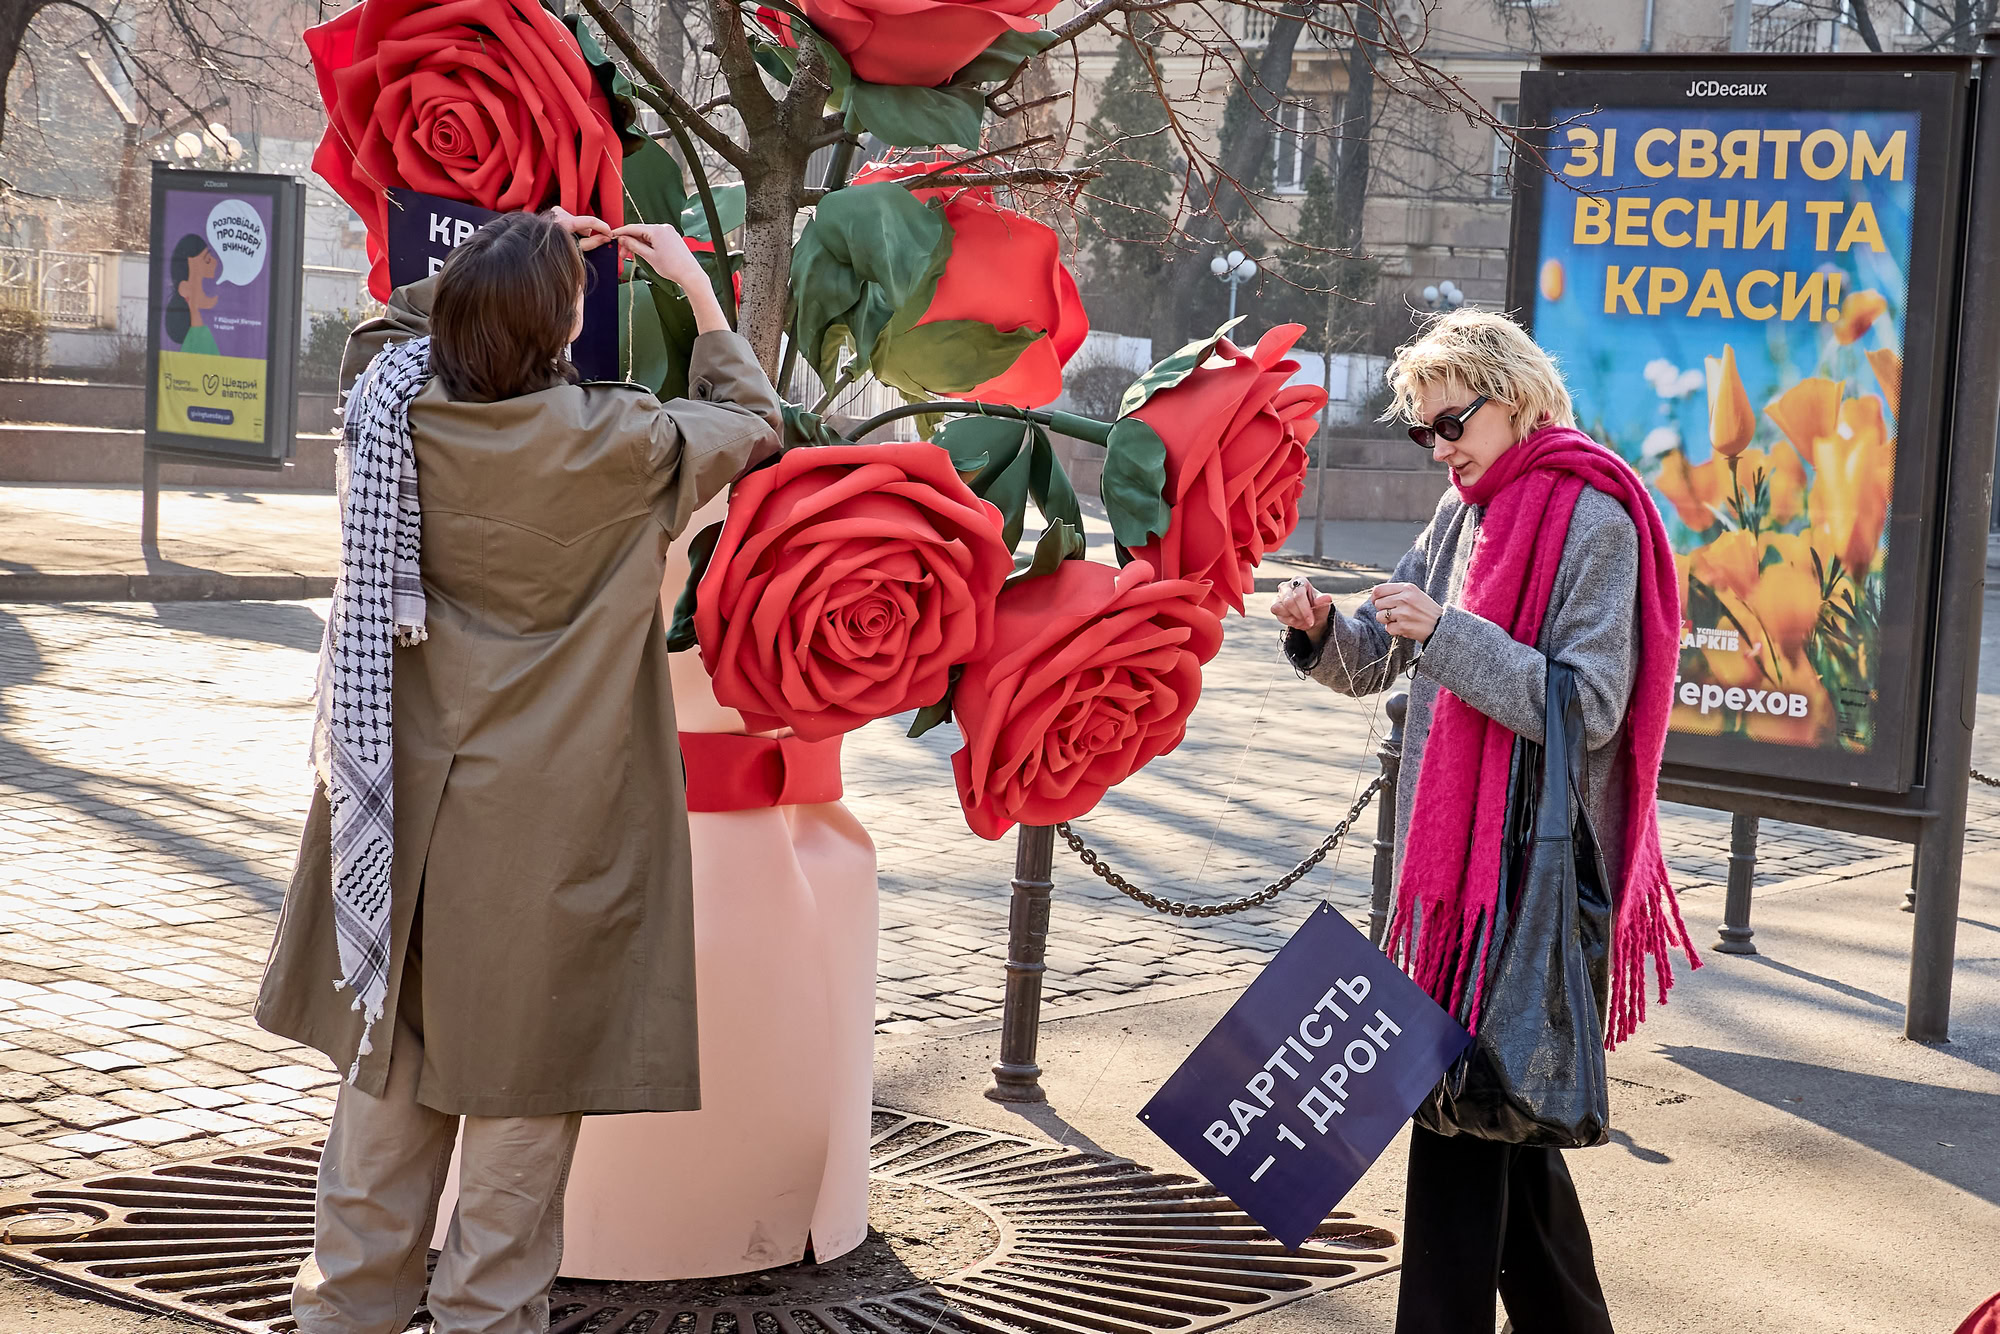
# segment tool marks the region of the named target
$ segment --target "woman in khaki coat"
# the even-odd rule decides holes
[[[430,332],[433,374],[408,407],[421,507],[421,564],[428,642],[393,651],[393,846],[388,1000],[367,1041],[336,953],[328,794],[316,792],[257,1009],[263,1027],[321,1050],[351,1079],[342,1087],[321,1171],[315,1250],[293,1293],[304,1334],[370,1334],[403,1329],[423,1292],[425,1251],[460,1116],[466,1119],[459,1209],[430,1287],[438,1334],[540,1334],[560,1253],[561,1194],[580,1113],[689,1110],[700,1105],[685,796],[659,596],[665,548],[706,501],[779,447],[778,401],[745,342],[729,330],[700,267],[670,227],[608,228],[598,220],[509,214],[457,249],[438,278],[397,291],[386,316],[355,330],[342,370],[348,384],[384,345]],[[688,398],[662,403],[637,385],[577,383],[560,354],[580,326],[584,247],[614,239],[686,290],[698,320]],[[431,327],[436,289],[457,286]]]

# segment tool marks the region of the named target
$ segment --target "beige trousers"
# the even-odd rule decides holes
[[[376,1099],[342,1084],[318,1176],[314,1249],[294,1284],[292,1310],[301,1334],[401,1334],[424,1296],[427,1251],[460,1119],[421,1105],[415,1096],[423,1063],[420,968],[412,949],[400,999],[385,1096]],[[549,1324],[549,1291],[561,1259],[563,1196],[582,1117],[571,1114],[521,1118],[465,1117],[459,1200],[430,1285],[427,1305],[437,1334],[545,1334]]]

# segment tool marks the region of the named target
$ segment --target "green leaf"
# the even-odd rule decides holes
[[[786,47],[778,42],[752,38],[751,45],[753,56],[761,68],[780,84],[789,86],[795,73],[799,54],[796,48]]]
[[[654,289],[650,283],[640,280],[619,284],[620,305],[619,312],[621,332],[629,331],[624,360],[626,377],[659,395],[672,370],[671,356],[654,298]]]
[[[951,719],[953,698],[964,669],[962,665],[952,667],[948,674],[948,684],[944,695],[937,701],[919,710],[907,735],[911,738],[920,737],[933,728]]]
[[[1003,519],[1003,540],[1011,552],[1018,543],[1023,530],[1033,468],[1033,449],[1028,446],[1029,429],[1027,423],[1009,423],[1015,428],[1016,442],[1004,455],[998,454],[969,485],[971,489],[998,509]]]
[[[1029,327],[1007,333],[978,320],[941,320],[916,325],[905,330],[888,330],[876,349],[872,367],[875,376],[917,400],[970,391],[1006,372],[1029,346],[1047,334]]]
[[[1003,82],[1011,77],[1027,62],[1058,41],[1056,33],[1047,30],[1025,33],[1009,30],[949,80],[953,86],[991,82]]]
[[[684,179],[678,162],[658,143],[650,139],[644,139],[628,149],[622,162],[627,222],[678,223],[688,202]]]
[[[1016,419],[971,415],[952,417],[932,434],[930,442],[942,448],[950,455],[955,470],[968,479],[978,494],[977,478],[988,477],[1006,467],[1021,447],[1024,423]]]
[[[1030,557],[1017,564],[1016,571],[1006,580],[1006,587],[1023,580],[1052,574],[1063,561],[1084,558],[1086,544],[1081,529],[1061,521],[1050,523],[1038,541]]]
[[[835,445],[845,443],[842,437],[818,415],[788,403],[781,406],[783,425],[783,445],[788,448]]]
[[[646,137],[634,99],[634,86],[604,51],[581,14],[565,16],[557,14],[576,39],[587,64],[612,105],[612,120],[629,153],[632,145]]]
[[[675,605],[673,617],[667,636],[668,652],[680,652],[698,646],[698,639],[694,626],[698,587],[725,526],[721,520],[699,531],[690,542],[688,550],[691,568],[687,581]]]
[[[847,89],[845,103],[851,123],[868,131],[888,145],[906,147],[927,147],[943,145],[977,146],[986,108],[984,92],[979,87],[949,85],[938,88],[875,84],[855,79]]]
[[[830,89],[827,106],[835,110],[844,110],[847,106],[849,93],[855,81],[850,64],[837,48],[815,33],[812,38],[822,49],[828,68]],[[848,128],[854,128],[851,116]],[[795,23],[794,30],[795,34],[800,30]]]
[[[1152,538],[1167,533],[1172,512],[1164,495],[1166,447],[1158,433],[1143,420],[1127,416],[1113,424],[1099,489],[1117,542],[1127,549],[1143,546]]]
[[[744,225],[747,208],[746,186],[740,182],[711,184],[711,192],[724,233],[733,232]],[[712,241],[704,208],[698,198],[687,199],[676,221],[683,235],[695,239]]]
[[[1210,335],[1187,344],[1171,356],[1157,363],[1127,389],[1120,403],[1120,416],[1127,416],[1143,405],[1154,393],[1178,384],[1210,357],[1219,341],[1248,315],[1229,320]]]
[[[637,277],[620,286],[625,287],[643,286],[648,295],[621,302],[621,318],[629,311],[631,344],[626,350],[634,362],[633,379],[648,385],[661,400],[686,397],[688,389],[688,369],[698,331],[693,311],[682,290],[641,266]],[[651,369],[654,363],[638,361],[642,338],[659,340],[665,361],[664,375],[657,385],[639,375],[641,365]],[[641,319],[650,311],[654,321],[653,330],[641,330]]]
[[[840,348],[852,346],[864,371],[871,367],[879,338],[900,309],[920,298],[926,308],[951,247],[952,234],[940,207],[931,207],[895,183],[885,182],[844,188],[824,198],[794,248],[791,276],[801,350],[827,385],[837,380]]]
[[[1033,429],[1034,440],[1030,479],[1030,493],[1039,511],[1050,524],[1067,523],[1080,535],[1083,530],[1083,521],[1079,502],[1071,482],[1056,456],[1049,436],[1039,425]]]

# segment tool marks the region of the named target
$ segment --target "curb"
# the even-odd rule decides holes
[[[334,576],[287,574],[234,574],[198,571],[189,573],[147,574],[103,573],[33,573],[0,575],[0,602],[103,602],[290,601],[331,597],[335,581]]]

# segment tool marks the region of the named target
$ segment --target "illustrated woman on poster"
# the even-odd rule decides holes
[[[175,245],[170,262],[171,295],[164,313],[164,333],[182,352],[219,355],[219,349],[212,330],[206,324],[205,315],[220,299],[206,287],[220,272],[222,263],[201,234],[188,233]]]

